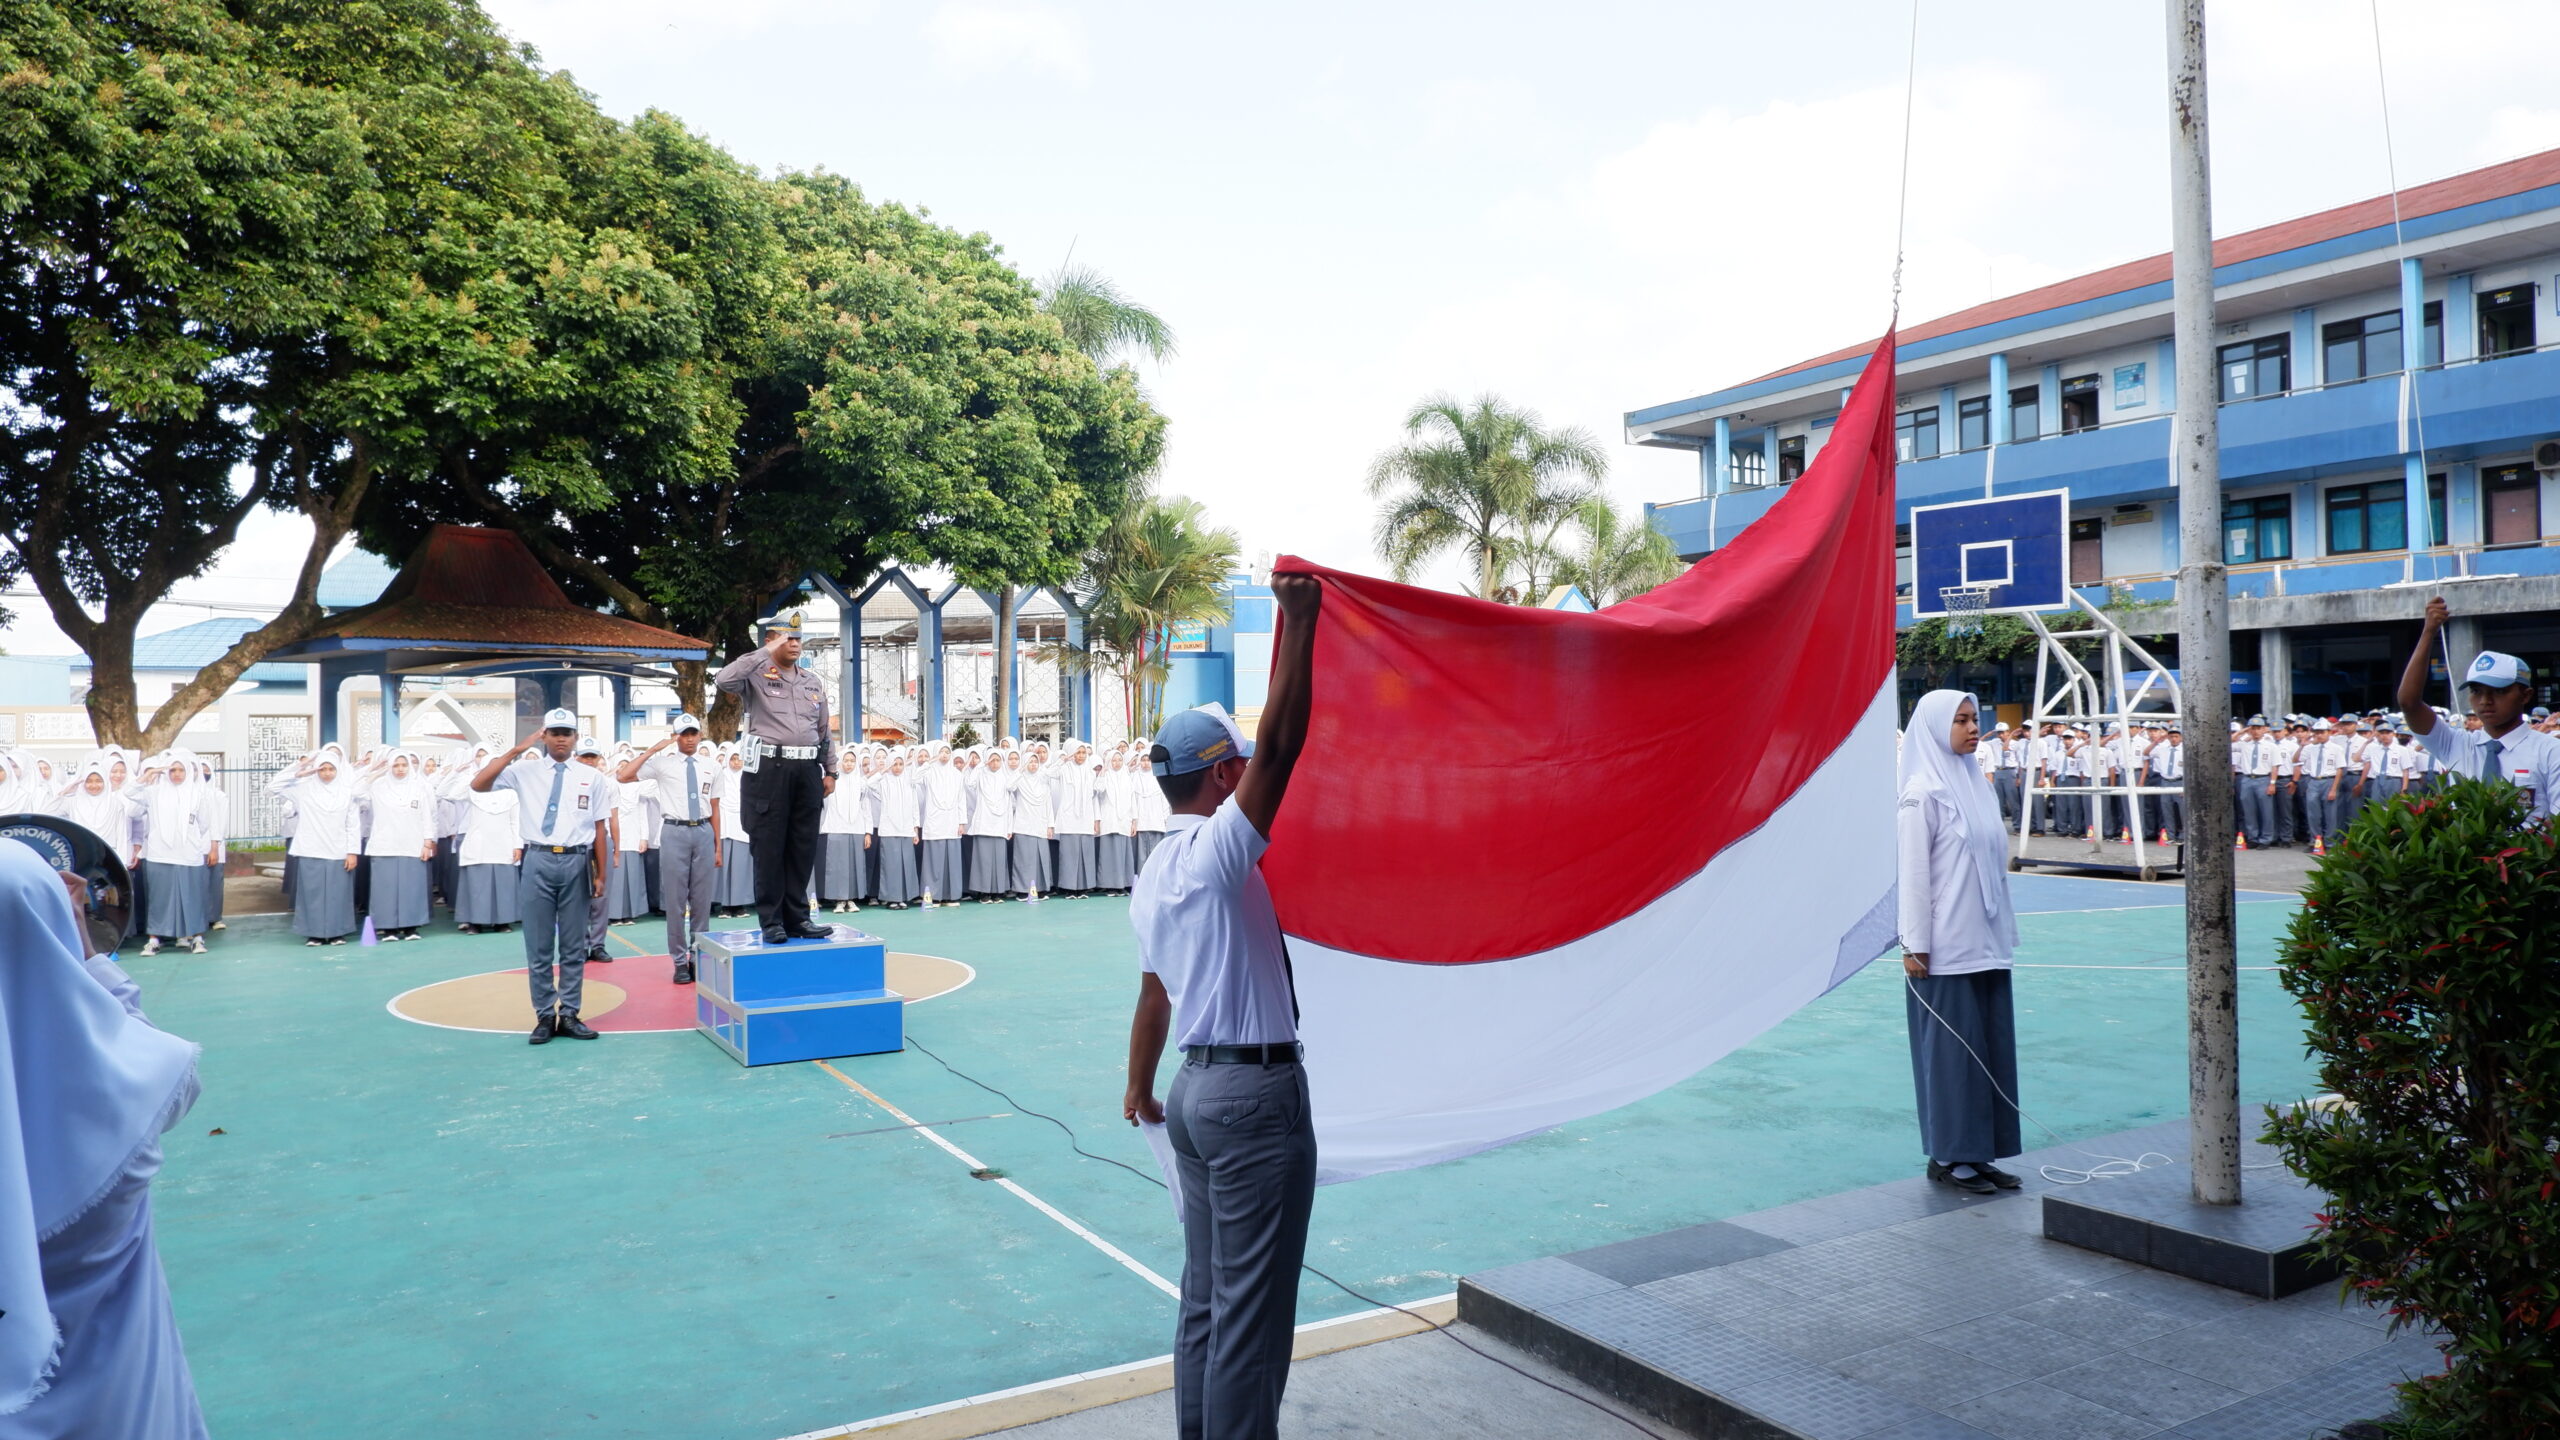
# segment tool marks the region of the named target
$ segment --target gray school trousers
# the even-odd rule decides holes
[[[693,825],[671,818],[665,821],[658,850],[661,900],[666,917],[671,959],[679,963],[693,958],[699,935],[711,919],[717,839],[709,822]]]
[[[532,1006],[538,1014],[555,1010],[575,1014],[581,1005],[592,897],[591,856],[586,846],[555,853],[549,846],[525,845],[519,874],[519,906]],[[552,971],[555,957],[559,969],[556,987]]]
[[[1177,1431],[1182,1440],[1274,1440],[1291,1358],[1297,1293],[1312,1206],[1317,1155],[1304,1068],[1299,1063],[1212,1065],[1186,1057],[1169,1092],[1167,1123],[1182,1185],[1186,1252],[1175,1349]]]

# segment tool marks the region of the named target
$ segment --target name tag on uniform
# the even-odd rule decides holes
[[[582,810],[589,807],[589,792],[581,791],[576,797],[576,807]]]

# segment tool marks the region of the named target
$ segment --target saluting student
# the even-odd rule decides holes
[[[1162,789],[1141,767],[1152,769],[1149,752],[1133,751],[1128,764],[1134,772],[1140,772],[1133,787],[1133,836],[1135,864],[1140,874],[1170,832],[1171,809]]]
[[[476,793],[503,787],[514,792],[524,853],[519,873],[519,896],[530,997],[537,1018],[527,1042],[539,1046],[558,1036],[592,1040],[598,1034],[580,1019],[591,906],[605,891],[605,872],[600,848],[610,844],[608,825],[612,780],[599,769],[573,762],[572,751],[578,746],[577,715],[563,707],[546,712],[543,728],[486,764],[469,782]]]
[[[2449,612],[2441,596],[2429,600],[2422,631],[2399,686],[2398,697],[2417,740],[2442,771],[2467,778],[2501,778],[2525,792],[2532,821],[2548,821],[2560,790],[2560,739],[2524,723],[2533,683],[2531,667],[2513,655],[2483,650],[2463,674],[2463,698],[2482,724],[2477,731],[2458,731],[2441,721],[2424,701],[2428,665]]]
[[[1116,745],[1106,751],[1103,760],[1103,786],[1098,818],[1096,885],[1107,894],[1127,893],[1135,879],[1134,831],[1135,809],[1130,758],[1125,748]]]
[[[720,746],[720,793],[716,813],[721,855],[720,869],[715,879],[715,912],[724,911],[734,916],[755,906],[755,878],[750,842],[739,814],[741,800],[743,756],[732,743]]]
[[[357,799],[352,778],[344,774],[336,747],[328,746],[270,782],[270,789],[285,796],[296,808],[297,827],[287,853],[295,876],[292,928],[311,946],[340,945],[358,928],[352,887],[361,841],[358,831]]]
[[[978,805],[970,826],[966,880],[971,892],[978,894],[983,904],[1002,900],[1011,885],[1012,815],[1018,776],[1010,767],[1014,751],[999,749],[986,753],[984,766],[977,774]]]
[[[625,784],[616,779],[614,793],[615,862],[608,876],[608,914],[613,922],[644,918],[651,910],[646,860],[650,849],[650,818],[646,797],[650,783],[641,781]],[[599,764],[610,774],[618,774],[625,762],[637,760],[637,751],[623,744],[609,763]]]
[[[668,735],[621,767],[616,781],[647,783],[659,794],[662,819],[658,849],[661,902],[666,913],[673,984],[693,984],[700,937],[713,913],[714,884],[721,867],[718,826],[724,772],[715,749],[701,745],[701,721],[688,713],[675,716]]]
[[[866,793],[859,781],[860,761],[852,750],[842,750],[834,758],[837,786],[823,798],[820,815],[820,852],[816,880],[818,899],[829,913],[856,913],[864,887],[870,841],[864,821]]]
[[[1090,747],[1080,743],[1072,747],[1055,771],[1052,829],[1055,833],[1056,891],[1078,896],[1096,888],[1095,874],[1099,828],[1100,775],[1093,765]]]
[[[1011,892],[1029,897],[1040,895],[1053,888],[1052,854],[1049,842],[1054,839],[1052,790],[1037,747],[1025,759],[1014,794]]]
[[[964,850],[970,791],[947,743],[937,742],[931,749],[919,786],[920,887],[925,899],[942,904],[958,904],[966,894],[967,884]]]
[[[908,773],[904,751],[891,754],[888,770],[878,778],[878,828],[874,848],[877,857],[873,873],[873,890],[878,901],[890,909],[904,909],[919,899],[922,890],[919,866],[921,818],[918,788]]]
[[[150,911],[142,927],[146,936],[142,954],[154,955],[163,941],[186,944],[196,954],[205,953],[204,935],[208,925],[203,877],[211,865],[212,843],[204,831],[194,768],[190,760],[174,752],[165,752],[142,771],[136,797],[142,818],[141,865],[149,879],[143,890]]]
[[[225,878],[229,821],[229,800],[210,762],[200,759],[194,760],[199,794],[199,818],[202,832],[209,842],[209,863],[205,877],[207,930],[219,931],[227,928],[224,918]]]
[[[519,867],[523,851],[514,790],[475,791],[469,782],[496,752],[491,746],[476,746],[466,762],[453,768],[443,787],[462,804],[463,814],[453,912],[461,933],[502,932],[519,920]]]

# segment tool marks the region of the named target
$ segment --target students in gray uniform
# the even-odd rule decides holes
[[[654,784],[664,816],[658,853],[661,902],[665,910],[674,984],[694,984],[698,938],[712,916],[713,883],[721,863],[718,842],[720,767],[716,754],[701,749],[701,724],[695,715],[681,714],[675,717],[671,734],[622,766],[616,780],[624,785],[644,781]]]
[[[613,963],[607,939],[610,921],[610,902],[614,879],[622,861],[615,809],[619,794],[607,776],[595,799],[599,828],[597,832],[597,868],[604,881],[589,904],[586,933],[587,963]],[[601,746],[594,738],[581,736],[573,749],[576,765],[605,776]]]
[[[545,1044],[556,1035],[592,1040],[597,1033],[579,1019],[590,905],[604,893],[603,862],[597,845],[603,840],[611,779],[599,770],[571,761],[579,723],[573,711],[554,708],[544,716],[544,728],[488,763],[470,782],[475,792],[507,787],[518,796],[517,814],[525,844],[520,872],[519,897],[530,992],[536,1019],[528,1043]]]
[[[1181,1183],[1186,1252],[1175,1347],[1175,1402],[1179,1434],[1187,1440],[1273,1440],[1288,1374],[1298,1285],[1314,1189],[1316,1152],[1289,963],[1271,899],[1258,867],[1308,728],[1312,647],[1321,594],[1311,575],[1279,575],[1271,586],[1282,620],[1257,744],[1247,744],[1223,710],[1212,707],[1172,716],[1150,750],[1153,771],[1173,811],[1165,840],[1138,879],[1129,907],[1143,972],[1132,1028],[1124,1113],[1130,1121],[1167,1124]],[[1155,1101],[1154,1077],[1169,1030],[1185,1053],[1165,1107]]]

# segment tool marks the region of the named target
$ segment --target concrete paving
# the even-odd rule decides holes
[[[1678,1434],[1660,1421],[1638,1420],[1627,1408],[1473,1327],[1453,1327],[1467,1342],[1549,1383],[1542,1384],[1468,1351],[1447,1335],[1424,1333],[1320,1356],[1294,1365],[1280,1429],[1291,1440],[1414,1440],[1418,1437],[1466,1437],[1470,1440],[1629,1440]],[[1000,1432],[1024,1440],[1116,1440],[1176,1434],[1171,1392],[1161,1392]]]

